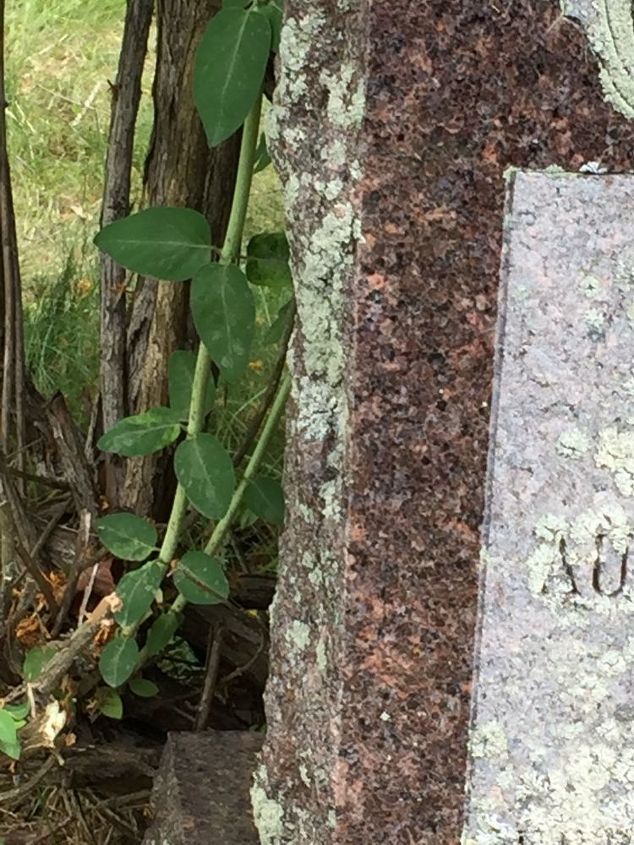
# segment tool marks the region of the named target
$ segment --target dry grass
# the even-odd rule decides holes
[[[140,845],[145,827],[149,793],[144,791],[122,796],[101,796],[89,789],[67,789],[59,786],[51,787],[43,786],[12,807],[0,807],[0,841],[7,845]]]

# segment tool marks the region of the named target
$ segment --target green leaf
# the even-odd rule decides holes
[[[57,650],[52,647],[47,645],[43,646],[38,646],[30,650],[26,655],[23,664],[22,670],[24,681],[28,683],[33,683],[38,679],[47,663],[55,656]]]
[[[109,718],[121,720],[123,716],[123,702],[121,696],[112,688],[107,690],[103,690],[101,694],[98,698],[98,708],[101,713]]]
[[[209,225],[204,216],[198,212],[187,208],[150,208],[106,226],[95,238],[95,245],[124,267],[137,273],[162,280],[181,281],[189,279],[205,264],[211,260],[211,235]]]
[[[3,709],[11,715],[13,719],[19,722],[27,718],[30,713],[31,709],[29,702],[25,701],[26,702],[6,705]]]
[[[137,696],[143,698],[151,698],[155,696],[159,693],[159,689],[157,685],[151,681],[141,678],[134,678],[129,683],[129,687],[132,693]]]
[[[194,352],[183,350],[178,350],[171,355],[168,364],[168,374],[170,407],[179,413],[180,419],[187,419],[189,412],[197,357]],[[213,408],[215,399],[215,385],[213,380],[210,376],[207,386],[204,405],[204,413],[208,414]]]
[[[9,757],[14,760],[19,760],[21,756],[21,746],[19,738],[17,738],[13,743],[7,743],[0,741],[0,751]],[[3,842],[0,838],[0,843]]]
[[[283,6],[281,2],[275,2],[274,0],[266,5],[259,7],[258,11],[266,16],[270,22],[272,33],[272,38],[271,49],[274,54],[279,52],[281,34],[283,22]]]
[[[17,740],[17,730],[16,723],[12,715],[4,709],[0,709],[0,742],[9,745],[14,744]]]
[[[125,574],[117,586],[117,594],[123,603],[123,607],[113,615],[121,627],[133,625],[141,621],[149,610],[162,581],[164,570],[162,565],[155,561],[150,561],[140,568]]]
[[[149,657],[161,653],[172,640],[181,622],[181,616],[171,613],[165,613],[156,618],[148,633],[145,647]]]
[[[109,686],[115,688],[126,682],[135,671],[139,656],[139,651],[136,641],[132,638],[121,635],[117,635],[114,639],[107,644],[100,657],[99,666],[102,677]]]
[[[102,544],[114,555],[122,560],[133,561],[141,561],[146,559],[155,549],[158,540],[156,529],[144,519],[129,513],[117,513],[103,517],[97,521],[97,533]]]
[[[216,263],[201,270],[193,279],[191,293],[191,308],[195,326],[210,356],[218,366],[224,378],[230,382],[234,382],[247,367],[255,326],[255,307],[253,295],[244,274],[234,265],[223,266]]]
[[[97,444],[99,449],[128,457],[141,456],[158,451],[175,441],[181,433],[180,418],[178,411],[163,407],[158,407],[141,414],[123,419],[101,437]]]
[[[175,473],[187,496],[192,505],[206,517],[218,519],[224,516],[229,506],[235,487],[235,473],[231,458],[218,439],[210,434],[204,433],[182,442],[177,449],[174,460]]]
[[[279,482],[275,479],[263,476],[259,476],[250,483],[245,492],[244,501],[247,506],[254,514],[268,522],[279,525],[283,523],[284,519],[285,506],[283,489]]]
[[[261,133],[255,155],[254,168],[254,175],[262,171],[271,164],[271,158],[269,154],[266,137],[265,133]]]
[[[216,146],[231,136],[243,123],[260,93],[271,47],[272,31],[268,18],[256,11],[246,11],[233,6],[223,9],[211,19],[197,51],[194,75],[194,98],[204,126],[210,146]]]
[[[221,561],[202,552],[192,551],[184,555],[174,573],[174,582],[181,595],[189,602],[196,604],[209,605],[220,603],[229,596],[229,585],[225,575]]]
[[[269,328],[264,337],[264,343],[269,344],[278,343],[281,339],[287,327],[290,318],[290,314],[294,301],[292,298],[284,305],[280,309],[276,318]]]
[[[292,278],[289,263],[289,248],[285,233],[259,234],[250,239],[247,249],[247,258],[246,271],[249,281],[253,284],[276,288],[292,285]]]

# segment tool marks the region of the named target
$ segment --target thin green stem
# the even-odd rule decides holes
[[[242,137],[239,163],[234,191],[234,197],[230,214],[226,235],[220,257],[220,263],[227,264],[238,260],[240,253],[253,175],[259,132],[262,103],[262,95],[260,95],[245,122]]]
[[[220,263],[229,264],[238,257],[242,240],[250,192],[261,115],[262,97],[259,96],[244,124],[236,182],[226,237],[221,254]],[[204,345],[200,342],[192,387],[192,394],[187,429],[187,438],[192,438],[201,433],[205,418],[204,405],[207,386],[210,375],[210,360]],[[187,500],[184,489],[179,483],[176,490],[170,516],[159,555],[159,560],[166,570],[176,553],[187,507]]]
[[[281,383],[265,424],[242,477],[234,493],[229,507],[225,515],[216,525],[204,550],[207,555],[213,555],[220,549],[238,511],[241,506],[247,487],[259,470],[271,438],[277,427],[284,410],[291,389],[291,378],[287,371]],[[181,596],[177,596],[169,612],[178,613],[185,607],[187,601]]]
[[[263,95],[259,95],[246,120],[243,129],[236,181],[226,236],[218,263],[226,265],[239,260],[250,193],[259,133]],[[192,387],[192,393],[187,426],[187,438],[194,438],[202,431],[205,418],[205,398],[210,372],[210,358],[204,345],[200,342],[198,350]],[[184,488],[178,483],[170,515],[158,557],[165,573],[176,554],[185,519],[188,503]],[[125,630],[125,634],[134,635],[139,624]],[[143,664],[147,656],[144,648],[140,656],[139,665]]]

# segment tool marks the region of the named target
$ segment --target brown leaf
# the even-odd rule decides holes
[[[16,638],[24,648],[29,650],[43,642],[45,638],[42,624],[36,612],[20,621],[16,628],[15,634]]]
[[[95,596],[102,597],[109,595],[117,589],[112,574],[113,557],[109,557],[104,559],[97,564],[97,573],[94,582],[92,591]],[[79,579],[77,587],[77,592],[84,592],[89,586],[92,577],[93,567],[83,571]]]

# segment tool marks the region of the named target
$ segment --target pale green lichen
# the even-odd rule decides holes
[[[365,111],[365,80],[354,81],[357,75],[355,67],[349,66],[343,66],[334,73],[323,71],[320,78],[320,82],[329,92],[327,110],[328,116],[332,124],[343,129],[354,129],[360,127]]]
[[[553,514],[546,514],[539,519],[533,531],[538,542],[526,561],[527,584],[530,592],[552,607],[576,613],[580,608],[591,609],[603,615],[610,615],[613,610],[613,601],[609,596],[597,592],[592,588],[594,568],[597,560],[597,537],[602,537],[605,545],[604,556],[611,548],[616,556],[627,553],[634,526],[621,504],[608,496],[601,495],[594,506],[569,519]],[[619,596],[623,610],[628,613],[634,612],[634,596],[631,585],[626,584]],[[587,585],[587,589],[578,590],[578,587]],[[566,551],[562,553],[562,540]]]
[[[333,598],[341,594],[343,565],[341,529],[344,523],[348,399],[346,375],[350,351],[345,331],[348,324],[347,293],[361,236],[356,179],[361,179],[359,130],[365,110],[365,51],[352,26],[348,37],[352,7],[360,17],[366,9],[354,0],[339,0],[334,6],[318,3],[289,11],[281,42],[278,86],[269,123],[270,149],[283,181],[297,313],[295,339],[288,359],[293,378],[291,438],[310,462],[311,488],[308,496],[299,484],[291,510],[291,535],[298,539],[299,550],[287,553],[282,563],[284,585],[273,604],[273,636],[282,637],[283,667],[273,665],[268,692],[269,760],[283,742],[284,769],[260,767],[255,776],[256,824],[264,845],[297,845],[314,841],[335,818],[327,808],[338,745],[339,713],[336,707],[338,634],[346,604]],[[292,686],[296,709],[304,708],[307,716],[297,733],[280,723],[280,701]],[[345,21],[336,14],[347,7]],[[323,730],[328,731],[329,741],[323,743]]]
[[[631,378],[622,383],[621,388],[621,392],[628,396],[634,397],[634,377]]]
[[[290,646],[300,651],[302,651],[306,649],[310,642],[311,630],[310,626],[305,623],[298,620],[294,620],[289,627],[286,634],[286,638]]]
[[[477,727],[472,733],[470,739],[470,753],[475,758],[497,758],[503,756],[508,750],[507,738],[502,725],[498,722],[489,722]]]
[[[605,327],[605,316],[598,308],[589,308],[584,315],[584,321],[590,330],[595,333],[601,333]]]
[[[634,431],[628,430],[620,430],[615,424],[608,427],[599,433],[598,444],[594,458],[597,466],[606,469],[611,472],[617,488],[623,495],[630,496],[634,495]]]
[[[587,433],[577,428],[574,428],[562,433],[559,437],[556,444],[556,450],[561,456],[569,458],[578,458],[582,457],[590,451],[592,444],[591,439]]]
[[[298,17],[288,17],[282,30],[280,44],[280,53],[284,58],[284,96],[289,105],[310,94],[305,71],[306,65],[309,60],[309,55],[315,44],[317,36],[327,24],[327,18],[322,14],[314,11],[306,15]]]
[[[582,277],[580,285],[583,295],[590,299],[594,299],[600,295],[601,291],[601,283],[596,277],[590,275]]]
[[[615,108],[628,118],[634,118],[634,78],[632,74],[634,51],[634,31],[631,0],[596,0],[592,3],[575,0],[563,0],[561,6],[564,15],[581,18],[585,28],[591,48],[600,60],[600,80],[605,97]]]
[[[284,831],[284,810],[278,802],[270,798],[261,786],[256,783],[251,789],[251,801],[255,823],[260,837],[261,845],[277,845]],[[260,765],[258,772],[260,779],[266,781],[266,769]]]
[[[316,648],[316,660],[317,666],[320,672],[324,672],[328,666],[328,662],[325,643],[321,638]]]
[[[300,777],[305,786],[310,787],[312,786],[311,779],[310,779],[307,766],[303,763],[300,763],[299,767],[299,771]]]

